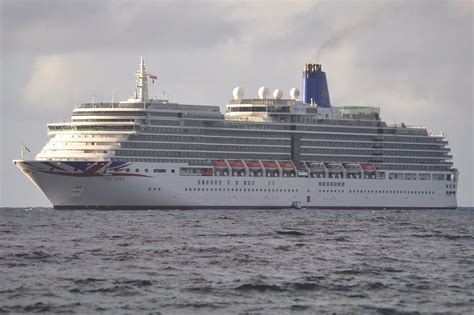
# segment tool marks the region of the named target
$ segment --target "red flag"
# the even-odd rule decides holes
[[[153,84],[155,81],[156,80],[159,78],[155,75],[150,74],[149,76],[152,80]]]

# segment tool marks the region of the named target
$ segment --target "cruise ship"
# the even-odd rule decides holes
[[[20,159],[12,162],[47,196],[55,209],[194,209],[202,208],[231,209],[323,208],[384,209],[456,208],[458,172],[454,167],[447,140],[443,134],[433,134],[423,127],[403,124],[391,125],[382,120],[379,107],[357,106],[331,106],[326,74],[320,64],[306,64],[302,73],[301,99],[299,89],[292,88],[287,99],[282,90],[276,89],[270,94],[268,87],[261,87],[255,97],[246,98],[242,87],[235,88],[223,114],[218,106],[181,104],[164,99],[153,99],[148,96],[148,81],[158,79],[148,72],[142,57],[137,71],[134,96],[126,101],[115,103],[86,103],[75,106],[69,122],[48,124],[48,142],[34,159]]]

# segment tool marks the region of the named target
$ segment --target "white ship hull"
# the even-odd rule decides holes
[[[456,208],[456,191],[457,183],[452,181],[327,178],[293,177],[210,176],[183,176],[178,173],[180,164],[162,163],[128,163],[128,168],[141,170],[141,172],[123,173],[121,169],[115,170],[106,165],[112,162],[91,163],[95,166],[83,170],[71,169],[71,162],[15,161],[16,166],[48,197],[55,209],[156,209],[239,208],[258,209],[289,208],[296,205],[306,208],[351,208],[378,209],[405,208],[409,209]],[[167,171],[164,173],[153,173],[152,169],[158,167]],[[144,173],[145,168],[151,171]]]

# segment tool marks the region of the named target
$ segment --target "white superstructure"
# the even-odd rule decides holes
[[[89,208],[94,209],[215,208],[275,208],[302,207],[329,208],[455,208],[458,173],[453,167],[446,140],[443,135],[432,135],[424,128],[404,125],[390,126],[381,120],[379,108],[370,107],[331,107],[326,79],[320,65],[306,65],[303,74],[303,100],[299,101],[300,90],[294,88],[288,93],[292,99],[284,99],[282,89],[274,90],[272,99],[268,88],[262,86],[258,92],[259,98],[245,100],[243,89],[239,87],[233,90],[234,98],[228,102],[226,115],[221,114],[218,106],[189,105],[148,98],[148,78],[157,79],[148,73],[142,58],[137,73],[134,97],[125,102],[81,104],[73,110],[71,122],[48,124],[49,141],[34,160],[15,160],[17,167],[41,189],[57,209]]]

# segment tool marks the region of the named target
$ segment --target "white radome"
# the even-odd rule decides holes
[[[244,89],[238,86],[233,89],[233,96],[234,100],[239,100],[243,98],[244,94]]]
[[[258,95],[260,99],[268,99],[268,98],[270,94],[269,89],[267,87],[263,86],[258,89]]]
[[[299,98],[300,94],[300,92],[298,88],[292,88],[290,91],[290,95],[293,100],[297,100]]]
[[[273,92],[273,97],[276,99],[282,99],[284,94],[284,92],[280,89],[275,89]]]

